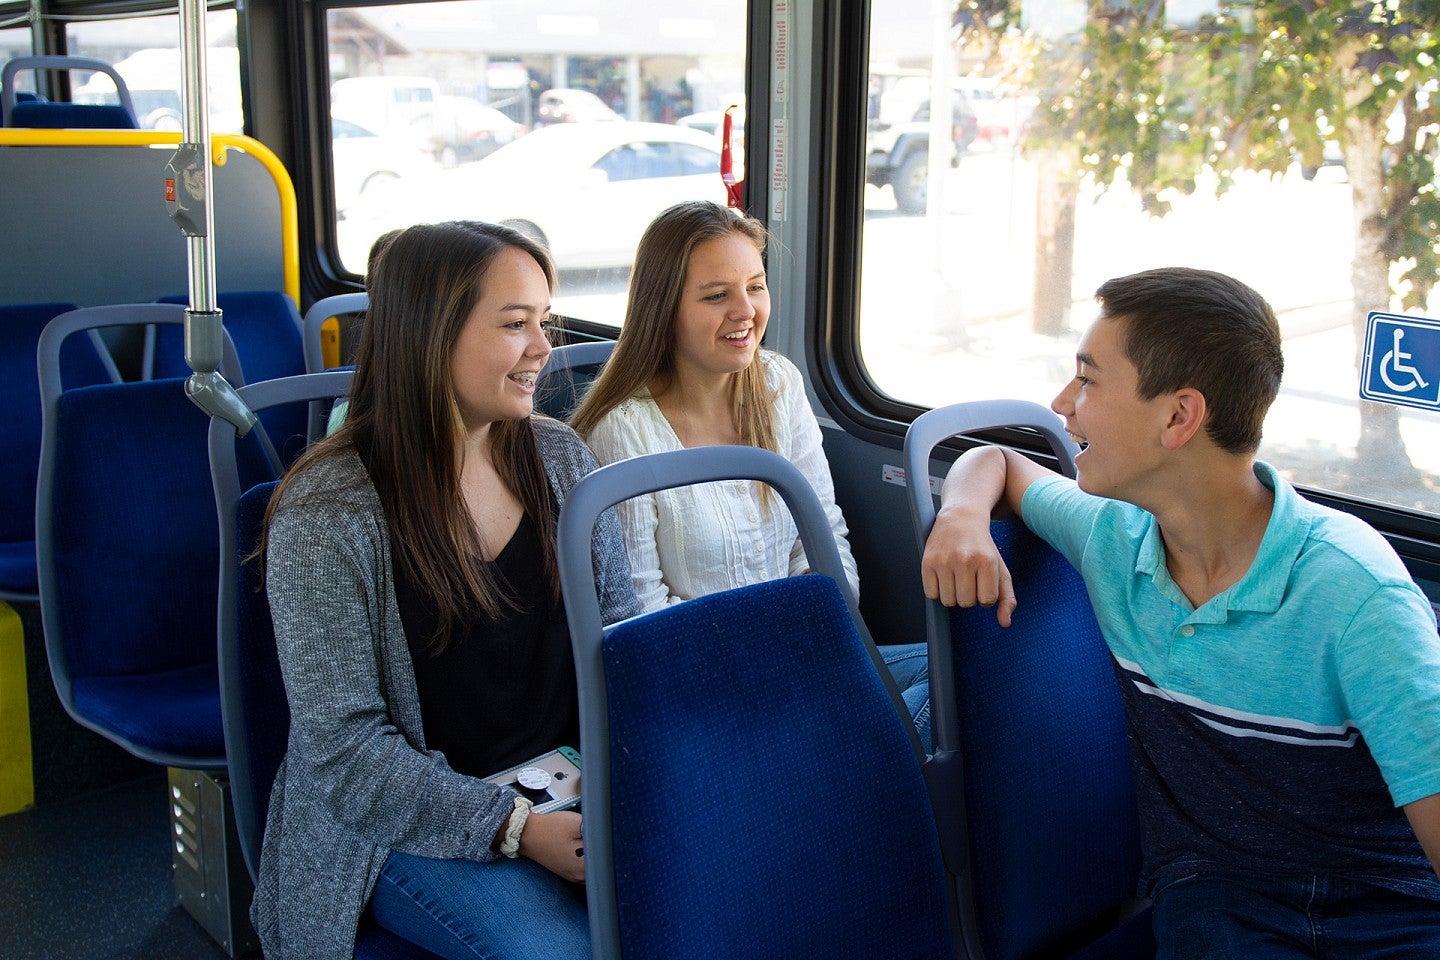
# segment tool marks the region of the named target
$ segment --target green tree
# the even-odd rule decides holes
[[[1061,33],[1023,22],[1019,0],[961,0],[954,17],[963,43],[987,43],[1001,62],[1024,64],[1017,82],[1040,99],[1023,144],[1040,169],[1034,324],[1038,333],[1061,330],[1070,301],[1075,196],[1086,178],[1105,188],[1122,183],[1137,191],[1147,211],[1163,217],[1168,192],[1192,193],[1202,172],[1212,173],[1222,193],[1241,169],[1283,174],[1298,158],[1305,167],[1319,166],[1326,139],[1340,142],[1354,203],[1355,247],[1352,278],[1357,357],[1366,315],[1371,309],[1424,307],[1440,275],[1440,202],[1436,186],[1440,0],[1341,0],[1260,0],[1225,5],[1187,25],[1168,21],[1163,2],[1085,2],[1079,28]],[[1381,460],[1386,469],[1409,469],[1394,407],[1363,403],[1358,453],[1367,461]]]

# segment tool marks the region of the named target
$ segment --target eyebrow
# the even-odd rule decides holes
[[[1095,361],[1093,355],[1083,352],[1078,352],[1076,356],[1077,363],[1095,368],[1098,372],[1101,368]]]
[[[730,280],[719,279],[701,283],[698,289],[703,290],[711,289],[715,287],[726,286],[730,284]],[[749,282],[758,279],[765,279],[766,273],[763,270],[747,278],[745,282]]]
[[[520,302],[513,302],[504,305],[498,308],[498,312],[508,312],[516,310],[529,312],[533,312],[537,311],[542,313],[549,312],[551,308],[548,304],[543,307],[538,307],[532,304]]]

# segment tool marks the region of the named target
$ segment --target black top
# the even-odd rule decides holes
[[[420,595],[401,569],[394,570],[398,605],[414,664],[422,721],[428,748],[443,752],[454,771],[483,778],[579,739],[576,682],[564,606],[552,598],[545,576],[538,532],[531,518],[525,514],[510,541],[490,565],[496,582],[519,608],[504,607],[494,620],[482,614],[456,627],[447,645],[438,653],[431,652],[437,623],[435,608]]]

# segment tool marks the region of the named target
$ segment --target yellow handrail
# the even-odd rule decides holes
[[[213,165],[224,166],[227,150],[235,149],[254,157],[270,174],[276,186],[281,220],[282,267],[285,292],[300,306],[297,201],[293,182],[278,157],[262,143],[247,136],[236,134],[214,134],[211,138]],[[0,128],[0,146],[146,146],[179,144],[181,133],[144,130],[50,129],[40,128]]]

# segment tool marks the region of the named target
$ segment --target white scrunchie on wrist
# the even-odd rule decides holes
[[[517,796],[514,801],[514,808],[510,816],[503,840],[499,848],[499,853],[505,857],[513,859],[518,857],[520,838],[533,805],[532,801],[526,798]]]

